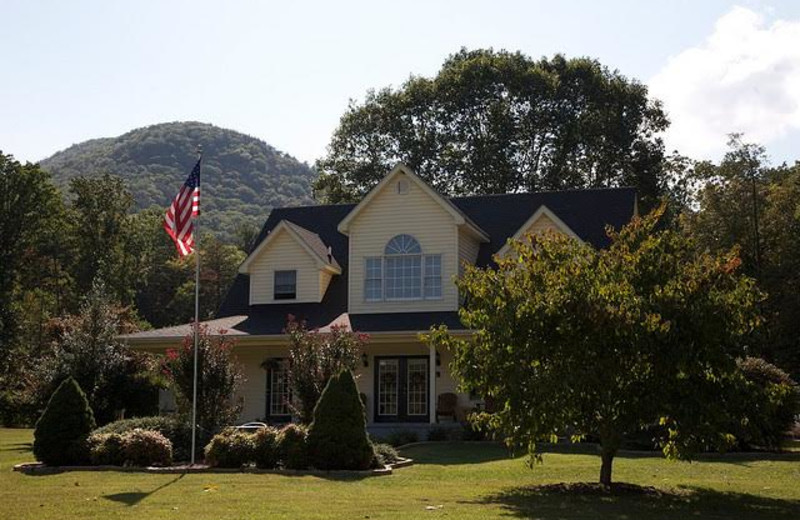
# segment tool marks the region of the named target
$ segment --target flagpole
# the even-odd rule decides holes
[[[196,262],[195,271],[195,299],[194,338],[193,375],[192,419],[191,462],[192,467],[195,463],[196,445],[197,410],[198,368],[199,319],[199,287],[200,277],[199,228],[197,222],[199,216],[198,214],[193,223],[194,246],[194,250]],[[198,170],[200,167],[202,156],[202,147],[198,145]]]

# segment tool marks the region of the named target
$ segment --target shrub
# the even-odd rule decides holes
[[[427,440],[433,442],[446,441],[450,439],[450,429],[441,426],[437,426],[429,429],[427,436]]]
[[[235,345],[234,340],[224,335],[217,337],[211,336],[206,326],[201,326],[198,338],[198,353],[197,422],[208,435],[204,443],[196,443],[201,447],[210,440],[210,436],[221,431],[226,426],[235,423],[241,410],[242,401],[235,398],[243,378],[241,365],[237,361],[232,351]],[[183,415],[188,417],[192,409],[193,384],[194,380],[194,333],[185,336],[181,348],[168,350],[162,368],[170,381],[175,394],[178,409]]]
[[[79,464],[85,463],[88,459],[88,455],[85,442],[95,426],[94,417],[85,394],[74,379],[70,377],[61,383],[51,397],[41,417],[37,422],[34,434],[33,452],[37,459],[51,466]]]
[[[212,466],[226,468],[239,468],[254,461],[256,448],[255,434],[231,429],[215,435],[205,448],[204,452],[206,462]]]
[[[306,469],[309,465],[307,440],[308,432],[306,428],[300,425],[290,424],[284,427],[278,434],[277,441],[280,458],[285,468],[290,469]]]
[[[374,454],[366,432],[366,422],[363,404],[360,399],[352,373],[347,369],[330,378],[314,410],[313,421],[309,428],[308,439],[309,456],[311,464],[318,469],[329,470],[362,470],[370,467],[374,459]]]
[[[747,357],[736,362],[744,377],[743,395],[736,406],[741,408],[740,412],[730,414],[738,420],[731,428],[737,438],[740,449],[759,447],[775,449],[780,447],[784,436],[794,423],[795,417],[800,411],[800,398],[797,385],[784,371],[760,358]]]
[[[344,326],[332,326],[330,332],[309,331],[303,322],[298,322],[290,314],[286,328],[290,343],[289,358],[289,380],[296,402],[292,406],[302,422],[308,425],[313,419],[313,411],[329,379],[343,370],[354,370],[368,341],[368,335],[347,330]]]
[[[126,465],[139,466],[165,466],[172,464],[172,444],[166,437],[159,432],[139,429],[135,429],[122,436],[122,445],[123,457]]]
[[[414,430],[394,430],[385,437],[385,442],[394,447],[396,447],[420,441],[419,440],[419,436]]]
[[[400,458],[394,447],[388,444],[380,443],[373,443],[373,449],[377,463],[380,465],[393,464],[397,462]]]
[[[255,446],[255,455],[254,460],[257,467],[263,469],[270,469],[275,468],[278,464],[280,457],[278,442],[278,431],[273,428],[269,427],[260,430],[253,435]]]
[[[179,461],[186,461],[190,459],[191,443],[191,424],[177,416],[154,416],[138,418],[118,420],[95,430],[93,434],[111,433],[124,434],[135,429],[157,431],[169,439],[173,447],[173,459]],[[211,436],[205,431],[197,429],[197,439],[198,453],[210,440]]]
[[[123,436],[116,433],[102,433],[98,434],[92,434],[87,440],[90,462],[94,465],[113,465],[120,466],[124,465]]]

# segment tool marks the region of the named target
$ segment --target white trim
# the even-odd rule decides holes
[[[448,200],[434,190],[408,167],[402,163],[398,163],[375,187],[370,190],[367,194],[339,223],[337,229],[343,234],[348,235],[351,222],[370,202],[380,191],[398,175],[405,175],[411,180],[451,215],[458,226],[465,225],[483,241],[488,242],[490,237]]]
[[[303,238],[292,228],[289,221],[281,220],[271,231],[267,236],[248,256],[239,267],[238,272],[244,274],[249,274],[249,267],[258,256],[262,253],[281,231],[286,231],[317,263],[320,270],[325,270],[333,274],[341,274],[341,268],[328,262],[326,258],[322,258],[317,252],[310,248]]]
[[[548,217],[557,227],[560,231],[582,243],[584,242],[577,234],[552,211],[546,205],[541,205],[534,213],[497,252],[497,255],[502,256],[509,252],[511,247],[510,244],[511,241],[518,241],[522,239],[525,233],[536,221],[543,216]]]

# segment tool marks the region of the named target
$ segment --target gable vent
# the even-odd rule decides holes
[[[409,183],[407,179],[400,179],[397,183],[397,193],[400,194],[407,194],[409,191]]]

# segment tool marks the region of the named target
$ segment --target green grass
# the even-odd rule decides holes
[[[787,520],[800,518],[800,453],[710,456],[696,463],[671,463],[650,455],[625,453],[615,461],[614,476],[617,481],[657,487],[663,494],[595,494],[536,490],[535,485],[558,482],[596,481],[600,463],[591,446],[572,447],[545,454],[544,464],[529,470],[522,458],[511,459],[499,445],[459,443],[419,445],[403,452],[418,462],[387,477],[356,478],[238,474],[161,475],[117,472],[72,472],[34,477],[10,471],[13,464],[33,460],[30,452],[31,430],[0,429],[0,518],[29,519],[110,519],[114,518],[189,519],[441,518],[470,519],[499,518],[576,519],[602,518],[611,519],[733,518]]]

